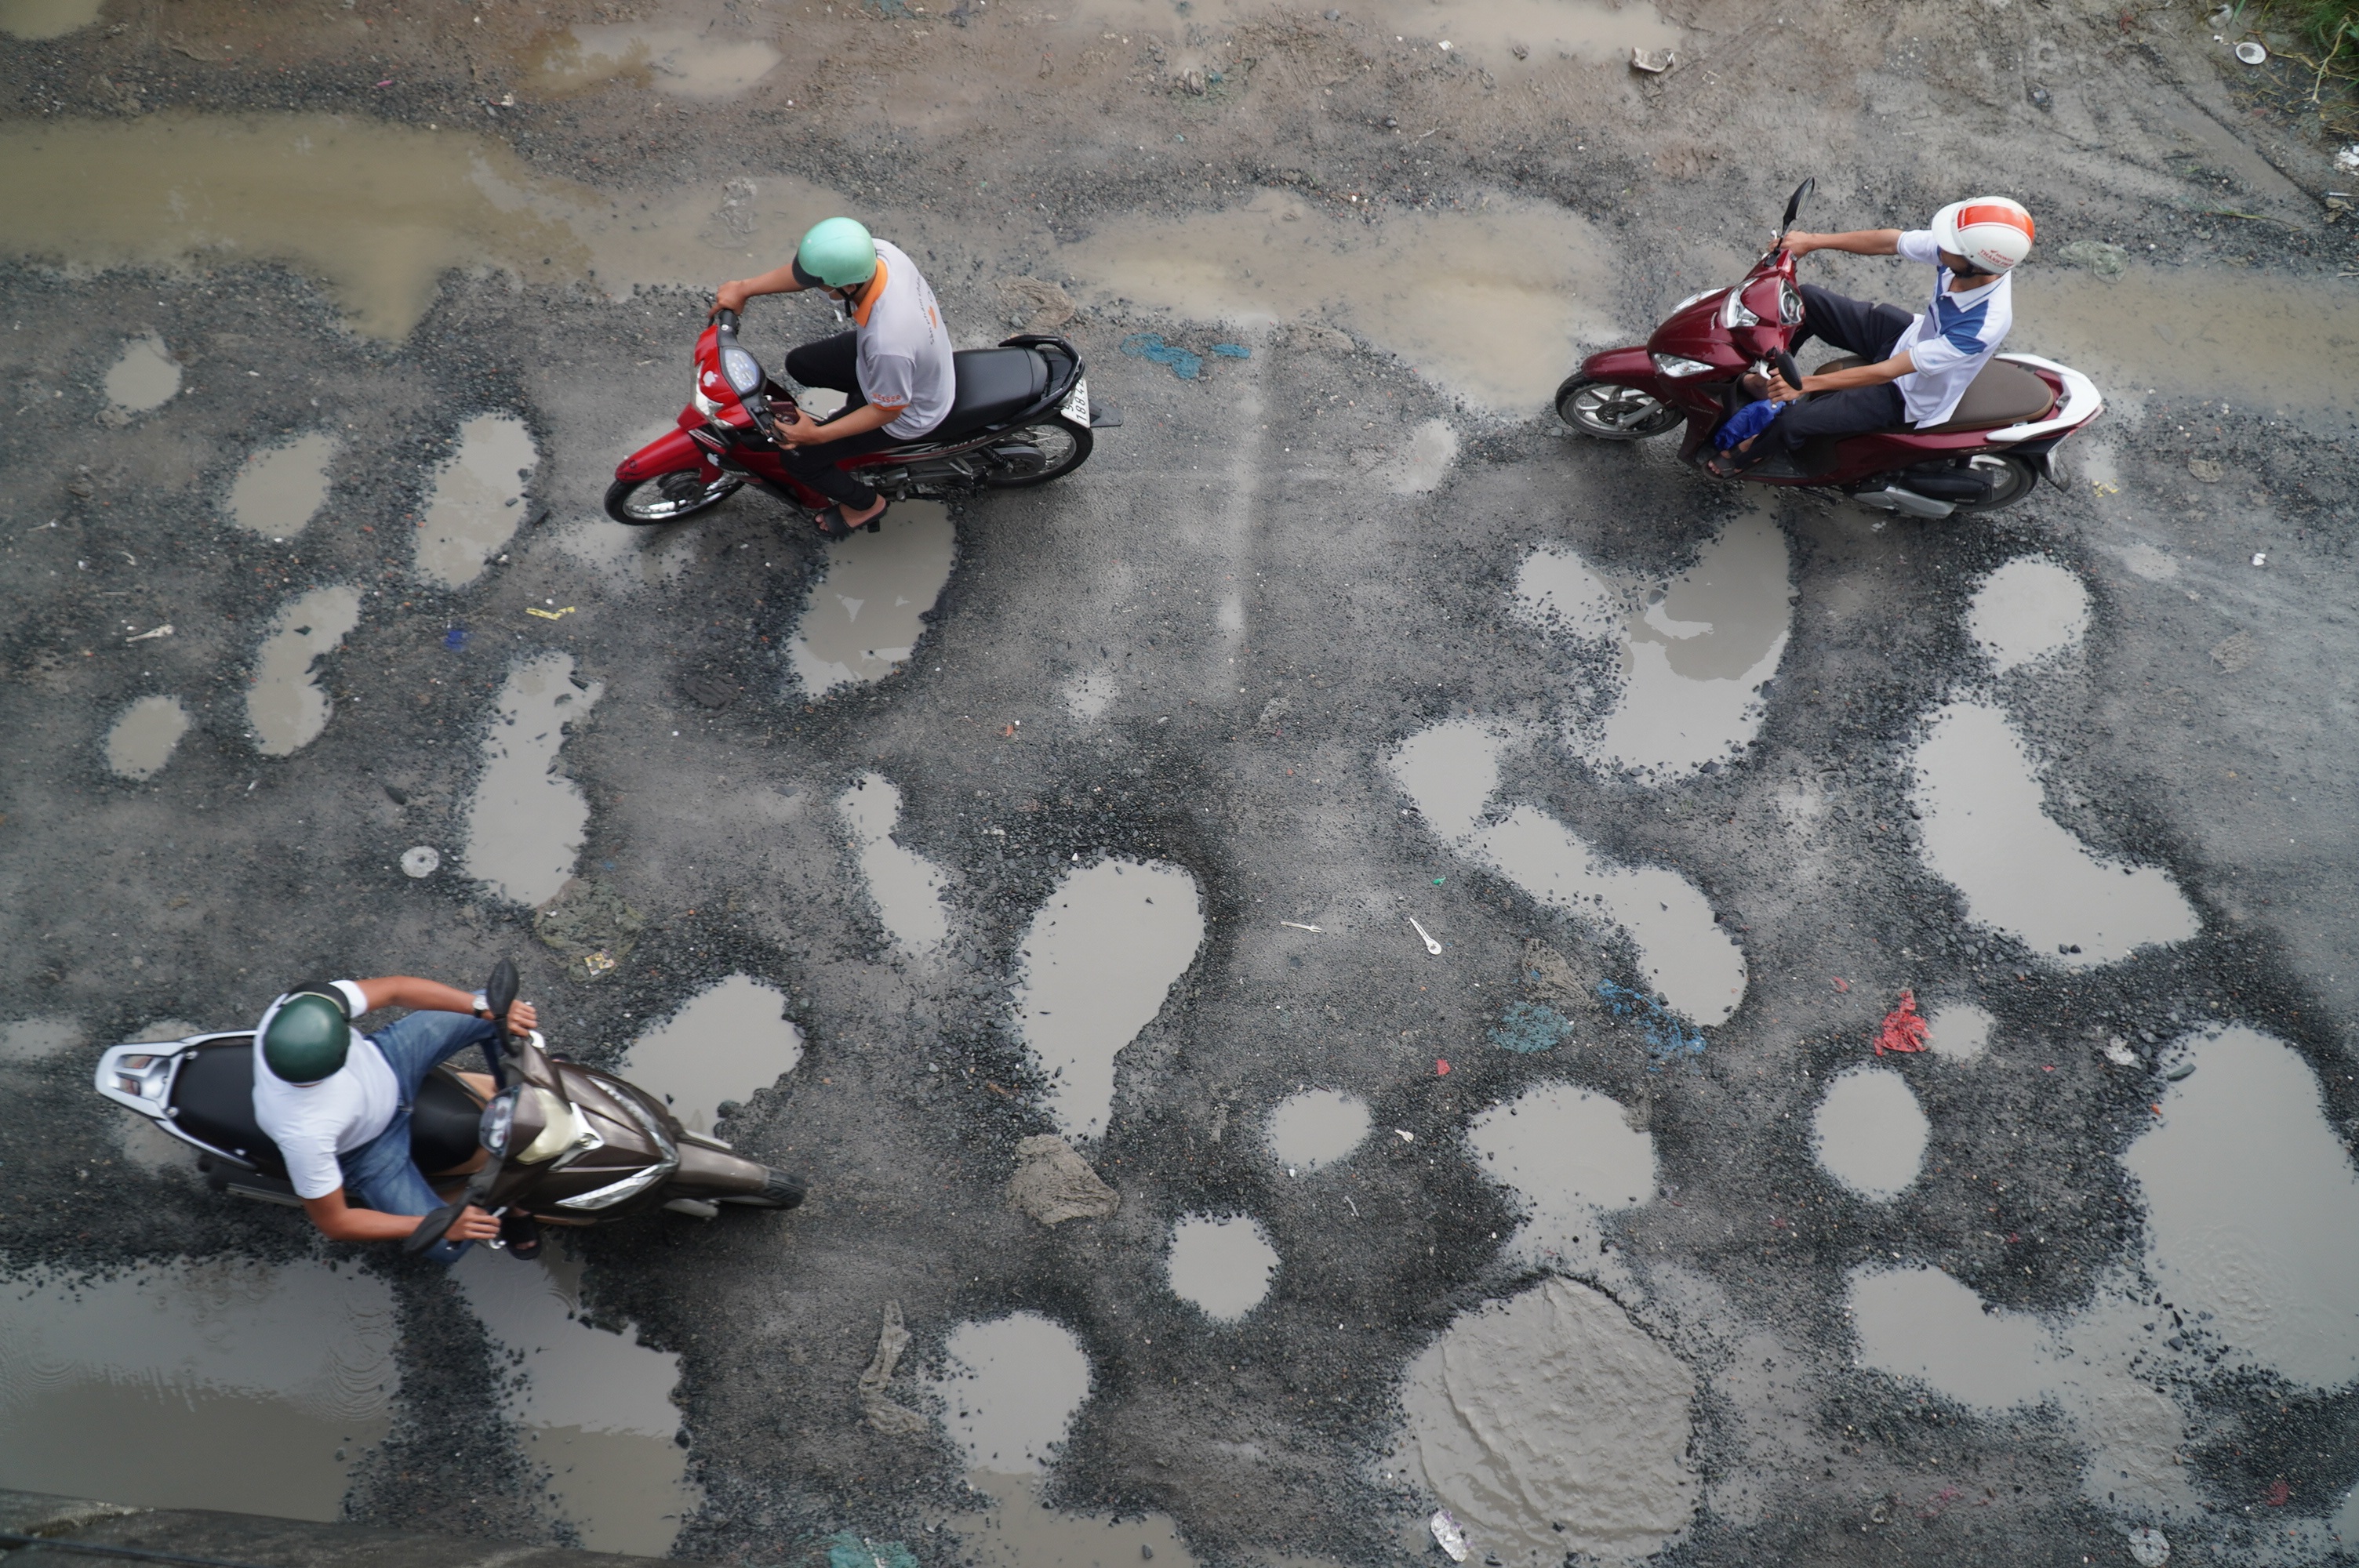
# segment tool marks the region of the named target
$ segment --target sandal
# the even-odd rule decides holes
[[[543,1246],[540,1229],[536,1219],[527,1213],[511,1211],[501,1218],[501,1238],[510,1255],[519,1260],[529,1261],[538,1257]]]
[[[880,531],[882,522],[889,510],[889,503],[871,517],[859,524],[847,523],[842,505],[832,505],[815,518],[816,527],[822,537],[832,542],[848,539],[863,528],[873,534]]]

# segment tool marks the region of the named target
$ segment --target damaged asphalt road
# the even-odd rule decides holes
[[[1072,13],[810,5],[286,13],[179,0],[0,45],[0,319],[5,923],[0,951],[0,1249],[24,1311],[0,1336],[0,1436],[7,1484],[757,1563],[1139,1561],[1283,1565],[1428,1561],[1439,1506],[1501,1562],[2118,1563],[2150,1528],[2185,1562],[2315,1563],[2359,1534],[2359,1361],[2352,934],[2350,230],[2324,222],[2325,152],[2172,11],[1703,6],[1496,14],[1451,5],[1278,13],[1101,0]],[[588,1234],[538,1282],[500,1257],[445,1276],[317,1242],[299,1216],[222,1197],[89,1090],[99,1046],[246,1023],[284,983],[317,973],[416,972],[470,983],[511,955],[559,1049],[656,1083],[742,1150],[810,1180],[797,1214],[658,1217]],[[1676,298],[1728,279],[1802,173],[1821,229],[1912,221],[1971,185],[2010,189],[2042,222],[2011,346],[2088,369],[2109,412],[2065,451],[2067,481],[1995,518],[1931,525],[1702,481],[1658,448],[1580,443],[1545,408],[1580,350],[1639,338]],[[1125,417],[1076,474],[1039,491],[898,507],[889,531],[830,546],[754,495],[671,530],[625,531],[598,509],[614,461],[671,420],[707,290],[841,206],[922,256],[962,344],[1054,325]],[[1120,1196],[1049,1227],[1008,1201],[1020,1143],[1057,1134]],[[197,1390],[246,1344],[288,1368],[219,1427]],[[764,301],[745,334],[766,362],[832,323],[810,302]],[[186,1357],[72,1337],[81,1322],[191,1325]],[[191,1451],[307,1454],[278,1493]],[[1925,1052],[1873,1050],[1904,989],[1931,1021]],[[1907,269],[1833,258],[1821,278],[1905,300]]]

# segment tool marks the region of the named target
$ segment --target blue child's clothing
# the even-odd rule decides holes
[[[1783,410],[1784,405],[1775,400],[1763,399],[1749,404],[1729,418],[1714,435],[1714,445],[1722,451],[1731,450],[1765,429]]]

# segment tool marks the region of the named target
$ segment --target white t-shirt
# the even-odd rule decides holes
[[[952,405],[956,384],[951,345],[932,291],[907,254],[881,239],[875,243],[883,283],[853,315],[857,334],[857,376],[863,395],[872,404],[903,410],[883,427],[888,434],[906,440],[926,436],[944,420]]]
[[[1896,249],[1901,258],[1935,265],[1936,276],[1930,308],[1919,315],[1894,350],[1909,351],[1915,369],[1894,383],[1903,396],[1908,418],[1917,427],[1938,424],[1950,417],[1973,379],[2003,343],[2012,325],[2011,274],[2004,273],[1975,289],[1952,293],[1948,287],[1954,275],[1940,263],[1938,240],[1930,230],[1903,232]]]
[[[332,1076],[310,1086],[293,1086],[276,1076],[264,1059],[261,1038],[279,1007],[299,992],[288,992],[277,999],[257,1027],[254,1045],[253,1104],[257,1122],[281,1151],[294,1191],[305,1200],[327,1196],[345,1184],[337,1155],[356,1150],[386,1130],[399,1108],[399,1086],[392,1070],[374,1043],[353,1031],[345,1065]],[[306,985],[301,991],[325,995],[342,1003],[347,1022],[367,1011],[366,996],[354,981],[340,980],[323,985]]]

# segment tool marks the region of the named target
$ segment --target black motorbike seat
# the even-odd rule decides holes
[[[170,1094],[178,1128],[204,1143],[245,1160],[266,1174],[284,1178],[286,1172],[283,1155],[257,1126],[252,1108],[253,1052],[250,1035],[237,1035],[201,1045],[182,1062]],[[428,1076],[410,1111],[411,1153],[421,1171],[430,1174],[466,1162],[478,1147],[481,1108],[468,1089],[442,1068]]]
[[[1048,393],[1050,370],[1044,356],[1028,347],[1000,347],[956,351],[953,356],[956,384],[952,407],[939,427],[925,438],[939,441],[1014,417]]]

